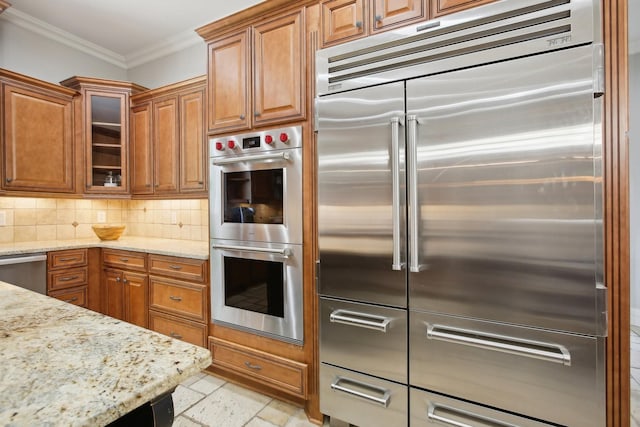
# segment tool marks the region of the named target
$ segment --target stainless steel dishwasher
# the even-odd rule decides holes
[[[47,255],[43,253],[22,254],[3,256],[0,257],[0,280],[41,294],[46,294],[46,265]]]

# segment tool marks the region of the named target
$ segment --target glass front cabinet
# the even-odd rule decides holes
[[[85,193],[124,194],[129,192],[128,150],[129,146],[129,97],[146,89],[133,83],[82,77],[71,77],[60,84],[80,91],[82,96],[83,120],[82,134],[84,139],[85,175]]]

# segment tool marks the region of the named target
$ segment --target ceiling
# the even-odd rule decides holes
[[[69,44],[83,45],[89,50],[94,50],[111,62],[124,68],[132,67],[196,43],[203,40],[193,31],[199,27],[259,3],[264,0],[184,0],[178,1],[150,0],[9,0],[12,6],[1,15],[17,24]]]
[[[76,47],[126,69],[136,66],[203,41],[193,30],[199,27],[259,3],[264,0],[185,0],[179,1],[133,0],[9,0],[12,6],[4,12],[3,16],[17,24]],[[630,52],[640,52],[640,26],[632,24],[629,28]],[[629,22],[640,22],[640,1],[629,0]]]

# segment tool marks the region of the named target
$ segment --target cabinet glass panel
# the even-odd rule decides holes
[[[92,151],[92,185],[97,186],[115,187],[121,185],[122,165],[122,147],[121,98],[91,95],[91,129]]]

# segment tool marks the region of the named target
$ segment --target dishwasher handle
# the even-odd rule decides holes
[[[10,265],[26,263],[34,262],[47,261],[47,254],[37,254],[35,255],[21,256],[17,256],[9,258],[0,258],[0,266],[5,265]]]

